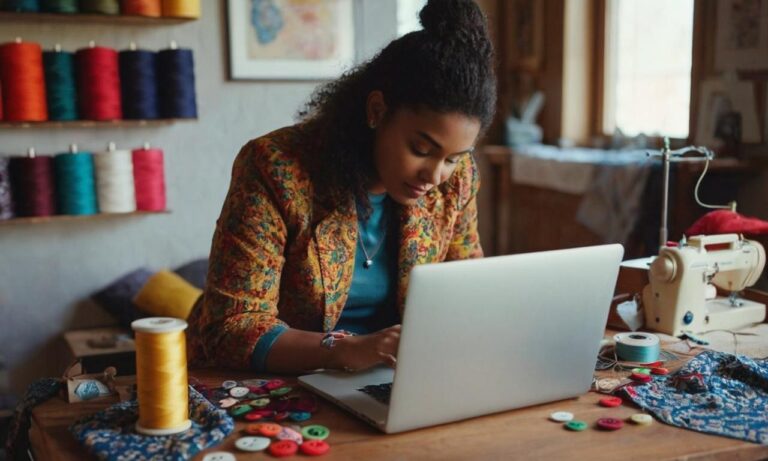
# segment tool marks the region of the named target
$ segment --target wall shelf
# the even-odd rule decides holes
[[[180,118],[176,119],[162,119],[140,120],[129,120],[125,119],[121,120],[102,121],[86,120],[59,121],[23,122],[5,121],[0,121],[0,128],[43,128],[47,129],[52,128],[107,128],[130,127],[156,126],[169,125],[173,123],[187,121],[196,121],[198,118]]]
[[[133,15],[117,15],[82,13],[43,13],[21,12],[0,12],[0,21],[5,22],[68,22],[82,24],[108,24],[112,25],[117,24],[142,25],[163,25],[182,24],[197,20],[199,18],[159,17],[153,17]]]
[[[0,220],[0,226],[5,225],[28,224],[36,224],[56,222],[81,221],[97,219],[125,217],[154,215],[171,214],[170,210],[162,211],[138,211],[123,213],[100,213],[89,215],[59,215],[36,217],[21,217],[3,220]]]

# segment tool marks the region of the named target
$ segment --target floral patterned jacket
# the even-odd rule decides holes
[[[353,196],[330,211],[313,200],[313,184],[298,155],[299,149],[306,148],[299,125],[283,128],[251,141],[242,148],[234,163],[230,187],[214,232],[205,292],[189,316],[188,351],[191,363],[247,369],[255,346],[263,335],[279,325],[311,331],[332,331],[341,314],[352,282],[358,229],[356,209]],[[392,208],[399,221],[396,307],[402,314],[410,269],[417,264],[482,257],[477,227],[476,195],[479,184],[478,171],[471,155],[465,155],[448,181],[433,189],[411,206]]]

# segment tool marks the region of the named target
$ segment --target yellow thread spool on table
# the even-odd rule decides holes
[[[170,17],[191,18],[200,18],[200,0],[162,0],[162,15]]]
[[[180,319],[164,317],[152,317],[134,321],[131,325],[135,333],[137,387],[139,408],[139,419],[135,426],[138,432],[149,435],[169,435],[184,431],[192,427],[188,414],[188,387],[185,332],[188,323]]]

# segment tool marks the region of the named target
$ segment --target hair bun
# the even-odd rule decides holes
[[[473,0],[429,0],[421,11],[419,16],[422,27],[429,33],[440,35],[453,34],[464,31],[476,34],[487,35],[485,15]]]

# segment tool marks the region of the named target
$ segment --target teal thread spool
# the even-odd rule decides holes
[[[77,13],[78,9],[77,0],[42,0],[41,5],[41,10],[45,12],[58,13]]]
[[[614,340],[616,344],[616,353],[619,359],[623,361],[642,363],[650,363],[658,360],[660,353],[660,341],[658,336],[649,333],[639,332],[627,332],[614,335]]]
[[[43,53],[44,68],[49,119],[58,121],[65,120],[77,120],[76,86],[74,62],[74,53],[62,52],[59,45],[56,45],[55,51],[47,51]]]
[[[57,196],[60,214],[75,215],[85,215],[96,214],[98,210],[96,190],[94,175],[94,166],[92,154],[88,152],[77,152],[77,147],[72,145],[69,153],[63,153],[55,156],[54,161]]]

